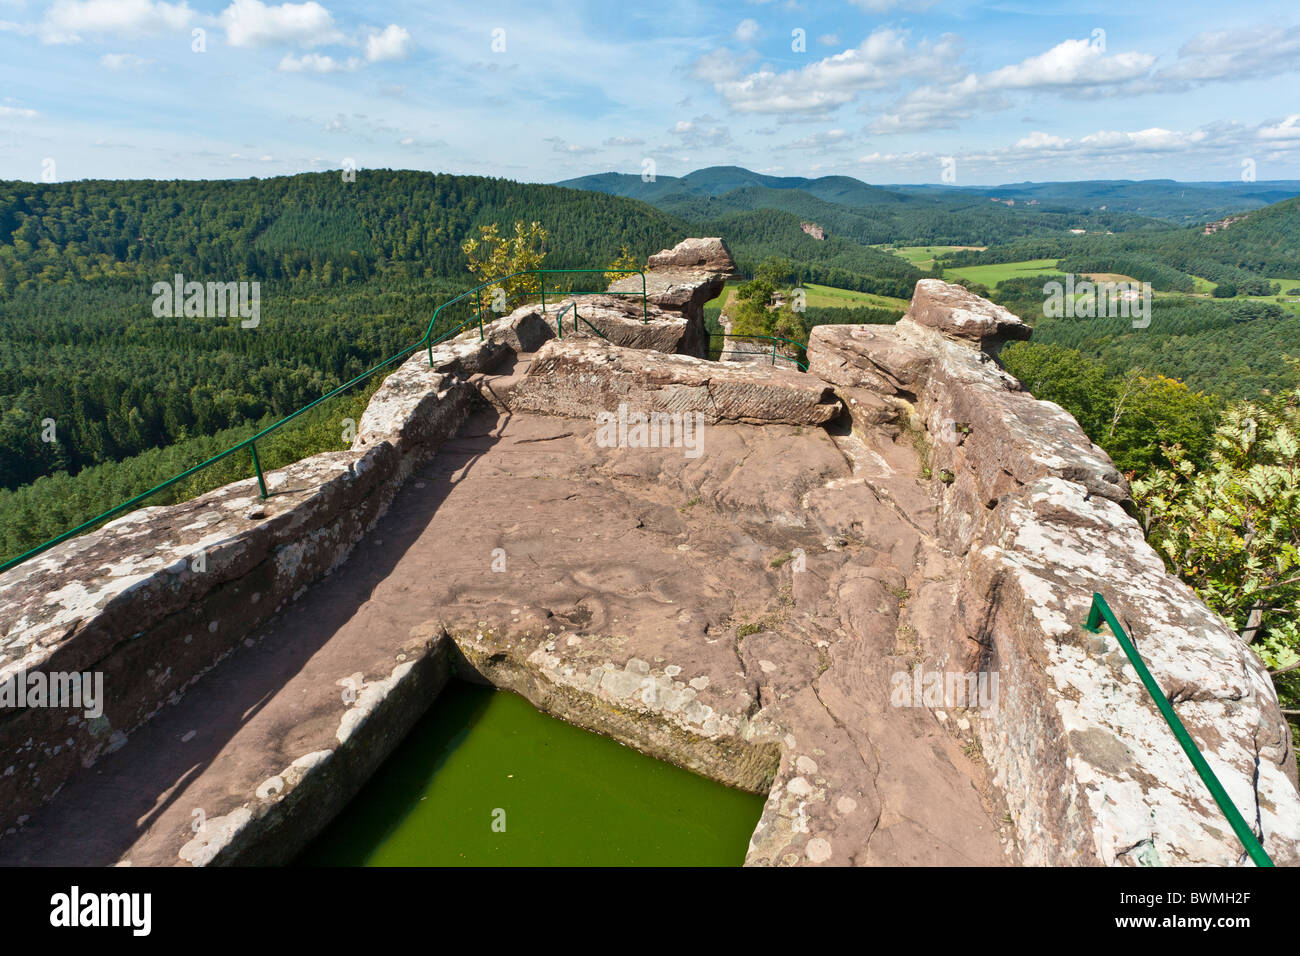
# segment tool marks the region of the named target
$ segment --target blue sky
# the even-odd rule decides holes
[[[1288,2],[955,2],[916,0],[613,3],[599,2],[352,3],[329,0],[279,4],[260,0],[55,0],[0,0],[0,179],[263,177],[353,164],[494,175],[541,183],[606,170],[676,175],[708,165],[735,164],[780,175],[848,174],[874,183],[941,182],[946,159],[958,185],[1101,178],[1300,179],[1300,5]]]

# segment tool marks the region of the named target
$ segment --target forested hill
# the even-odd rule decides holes
[[[631,174],[604,173],[563,181],[559,185],[640,199],[694,223],[707,223],[732,212],[774,210],[813,221],[831,233],[862,243],[984,244],[1010,241],[1019,237],[1068,235],[1070,229],[1116,232],[1164,228],[1167,224],[1148,217],[1081,204],[1039,204],[1012,206],[993,201],[981,194],[953,190],[907,192],[870,185],[844,175],[816,178],[767,176],[736,166],[704,168],[680,177],[657,177],[648,181]]]
[[[474,283],[461,245],[482,225],[537,221],[545,228],[547,268],[606,267],[626,249],[639,260],[692,234],[722,235],[747,272],[769,255],[787,256],[807,279],[885,295],[908,296],[921,273],[905,260],[835,235],[821,242],[802,232],[798,215],[772,210],[740,211],[693,223],[633,199],[554,186],[413,171],[359,170],[350,182],[337,171],[262,180],[216,181],[85,181],[50,184],[0,181],[0,553],[11,555],[151,486],[316,398],[420,337],[434,309]],[[241,329],[239,318],[154,315],[152,289],[180,272],[191,282],[260,281],[260,325]],[[323,447],[289,436],[278,456],[287,461]],[[599,277],[574,278],[588,289],[601,287]],[[332,422],[356,414],[330,407]]]
[[[1049,228],[1061,214],[1088,215],[1091,229],[1125,230],[1150,226],[1155,219],[1171,226],[1198,223],[1258,208],[1300,194],[1300,181],[1246,182],[1177,182],[1172,180],[1018,183],[992,187],[933,184],[876,186],[844,175],[814,178],[769,176],[731,165],[700,169],[680,177],[658,176],[648,181],[637,175],[608,172],[562,181],[560,185],[641,199],[666,210],[689,199],[738,199],[738,191],[782,192],[833,204],[877,210],[934,209],[960,213],[962,209],[983,210],[992,207],[992,213],[1023,227],[1032,224]],[[924,232],[900,238],[920,240]],[[1000,236],[986,236],[985,241],[1002,241]]]
[[[643,256],[683,238],[685,224],[642,203],[603,194],[479,177],[386,170],[361,170],[350,183],[337,171],[260,180],[216,181],[82,181],[52,184],[0,181],[0,294],[38,282],[108,277],[165,279],[172,270],[211,280],[303,278],[330,285],[392,269],[413,277],[467,276],[460,244],[481,224],[521,219],[542,221],[548,232],[548,267],[578,267],[612,262],[624,242]]]
[[[1032,238],[994,245],[983,251],[957,251],[942,256],[942,266],[951,267],[1056,258],[1064,271],[1079,273],[1115,273],[1150,282],[1157,291],[1194,292],[1197,278],[1231,286],[1237,292],[1254,295],[1270,295],[1276,280],[1286,280],[1289,289],[1300,276],[1300,196],[1211,224],[1119,235],[1094,235]]]
[[[1014,199],[1018,205],[1032,203],[1126,212],[1164,220],[1173,225],[1200,223],[1272,204],[1300,194],[1300,180],[1260,181],[1182,182],[1171,180],[1120,181],[1096,180],[1073,182],[1026,182],[988,187],[957,187],[933,185],[905,185],[885,187],[901,192],[931,194],[957,192],[1001,200]]]
[[[1122,214],[1054,209],[1043,211],[1012,208],[977,197],[960,197],[949,202],[901,197],[868,205],[854,205],[820,198],[802,190],[749,186],[714,197],[672,192],[653,200],[656,207],[694,223],[708,222],[728,213],[748,211],[780,211],[821,226],[829,234],[865,244],[982,245],[992,242],[1006,242],[1020,237],[1065,235],[1074,228],[1096,231],[1163,228],[1159,223]]]

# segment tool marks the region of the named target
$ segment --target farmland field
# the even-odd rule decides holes
[[[906,311],[911,303],[907,299],[841,289],[812,283],[806,283],[802,286],[807,290],[806,305],[811,308],[852,308],[863,307],[880,308]],[[736,289],[742,282],[728,282],[719,298],[705,307],[706,312],[717,312],[731,304]]]
[[[910,304],[907,299],[840,289],[812,283],[806,283],[807,294],[806,303],[809,307],[841,307],[845,308],[866,307],[897,309],[906,311]]]
[[[949,281],[964,279],[983,285],[991,290],[1002,280],[1040,275],[1064,276],[1065,274],[1056,268],[1057,259],[1052,258],[946,269],[943,277]]]
[[[979,246],[934,245],[932,246],[900,246],[896,247],[882,246],[882,251],[890,252],[901,257],[921,269],[930,269],[936,256],[950,252],[966,250],[982,250],[987,247]]]

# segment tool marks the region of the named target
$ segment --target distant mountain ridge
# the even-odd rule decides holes
[[[1015,200],[1015,206],[1038,206],[1036,211],[1120,213],[1181,225],[1212,220],[1233,213],[1262,207],[1300,194],[1300,180],[1245,182],[1180,182],[1172,180],[1097,180],[1070,182],[1024,182],[993,186],[961,186],[953,184],[873,185],[842,174],[815,178],[765,175],[735,165],[702,168],[680,177],[660,176],[649,182],[638,175],[607,172],[562,181],[556,185],[640,199],[662,208],[681,207],[692,199],[720,199],[737,190],[793,191],[836,205],[872,208],[921,204],[936,207],[968,203],[977,198]]]

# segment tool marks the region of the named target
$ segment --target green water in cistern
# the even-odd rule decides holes
[[[765,801],[761,796],[734,790],[543,714],[517,695],[454,680],[376,775],[298,861],[308,865],[420,866],[573,865],[740,865]]]

